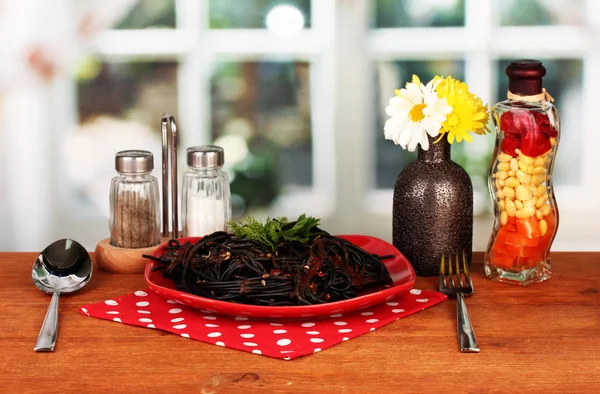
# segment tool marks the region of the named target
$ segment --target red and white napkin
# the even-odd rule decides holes
[[[414,289],[384,303],[366,309],[344,314],[335,314],[327,317],[292,320],[273,319],[269,320],[256,319],[240,316],[234,317],[219,315],[210,312],[189,308],[173,300],[168,300],[146,288],[130,294],[81,307],[80,312],[88,316],[146,328],[157,329],[173,333],[183,337],[279,359],[288,360],[315,353],[339,343],[372,331],[394,321],[420,311],[444,301],[448,297],[438,292]]]

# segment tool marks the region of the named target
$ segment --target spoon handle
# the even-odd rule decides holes
[[[54,292],[47,312],[36,342],[34,349],[37,352],[50,352],[54,350],[54,348],[57,336],[58,324],[58,313],[60,292]]]

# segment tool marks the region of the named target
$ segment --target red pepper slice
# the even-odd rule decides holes
[[[557,132],[552,126],[546,114],[533,111],[521,110],[514,109],[502,115],[500,121],[501,128],[505,134],[505,138],[512,138],[513,142],[509,140],[506,144],[507,153],[516,145],[515,142],[520,137],[520,149],[522,153],[530,157],[536,157],[550,150],[552,146],[549,140],[550,136],[556,136]]]

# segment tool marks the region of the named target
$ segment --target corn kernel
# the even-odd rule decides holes
[[[531,173],[531,174],[535,175],[539,175],[545,172],[545,168],[541,166],[536,166],[538,167],[535,167]]]
[[[531,194],[529,190],[529,189],[522,185],[518,185],[516,189],[516,196],[519,200],[523,201],[527,201],[531,198]],[[506,195],[508,193],[504,192],[505,196]]]
[[[540,175],[535,175],[533,176],[532,177],[532,184],[534,184],[536,186],[540,185],[544,180],[544,176]]]
[[[558,140],[554,137],[551,137],[550,140],[551,145],[554,146],[556,145],[557,141]]]
[[[535,197],[533,197],[524,202],[524,206],[527,207],[534,207],[536,206],[537,198]]]
[[[536,166],[544,166],[545,164],[545,158],[544,156],[540,156],[535,159],[534,164]]]
[[[545,204],[541,209],[544,216],[548,216],[550,214],[551,210],[551,206],[549,204]]]
[[[514,201],[508,200],[505,203],[505,209],[508,216],[513,217],[514,217],[517,210],[516,209]]]
[[[500,200],[498,204],[501,211],[504,211],[505,209],[505,202],[504,200]]]
[[[499,200],[503,200],[505,197],[502,191],[503,190],[498,190],[496,193],[496,195]]]
[[[505,185],[505,181],[501,179],[496,179],[495,184],[496,182],[496,186],[498,189],[502,189]]]
[[[535,213],[535,209],[530,207],[525,207],[515,212],[515,216],[519,219],[526,219],[534,215]]]
[[[509,166],[512,171],[517,171],[519,167],[518,166],[518,162],[516,158],[514,158],[510,160],[510,164]]]
[[[544,194],[538,198],[536,204],[535,203],[536,208],[540,209],[545,204],[548,199],[548,195],[546,194]]]
[[[515,189],[505,186],[502,190],[502,192],[506,199],[507,198],[514,199],[515,195]]]
[[[527,156],[520,152],[519,155],[519,161],[527,165],[532,164],[534,163],[534,159],[528,156]]]
[[[535,194],[538,198],[539,197],[546,193],[546,187],[543,185],[539,185],[535,190]]]
[[[505,162],[500,162],[497,167],[498,170],[501,171],[506,171],[510,170],[511,167],[510,167],[509,163]]]
[[[505,171],[498,171],[497,174],[496,173],[498,179],[503,179],[503,180],[507,178],[508,176],[507,172]]]
[[[509,170],[511,171],[508,171],[507,175],[510,177],[515,177],[516,175],[515,171]]]
[[[524,184],[528,184],[531,183],[532,178],[531,175],[527,174],[521,170],[516,171],[516,175],[519,181]]]
[[[510,177],[505,180],[505,185],[512,188],[515,188],[520,185],[520,184],[519,180],[513,177]]]
[[[539,221],[540,232],[542,236],[546,235],[548,228],[548,226],[546,220],[543,219]]]
[[[503,226],[507,224],[508,222],[508,217],[507,213],[503,211],[500,215],[500,224]]]
[[[513,158],[512,156],[502,152],[498,156],[498,161],[503,162],[509,162]]]
[[[521,200],[515,200],[514,203],[517,209],[522,209],[524,206]]]
[[[536,210],[536,218],[539,220],[543,219],[544,216],[542,211],[540,210]]]
[[[519,169],[521,169],[523,171],[527,171],[528,166],[529,165],[523,162],[524,161],[519,161],[518,165]]]

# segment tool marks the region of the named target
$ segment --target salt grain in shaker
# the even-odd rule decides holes
[[[115,165],[118,175],[111,180],[110,198],[111,214],[109,223],[111,234],[110,245],[121,248],[144,248],[157,245],[160,241],[160,216],[158,180],[150,174],[154,166],[152,153],[147,151],[135,150],[117,152],[115,159]]]
[[[183,237],[199,237],[218,231],[226,231],[228,222],[231,217],[230,187],[227,173],[222,169],[224,162],[224,152],[222,148],[213,145],[195,146],[187,149],[187,160],[188,170],[184,173],[182,197]]]

